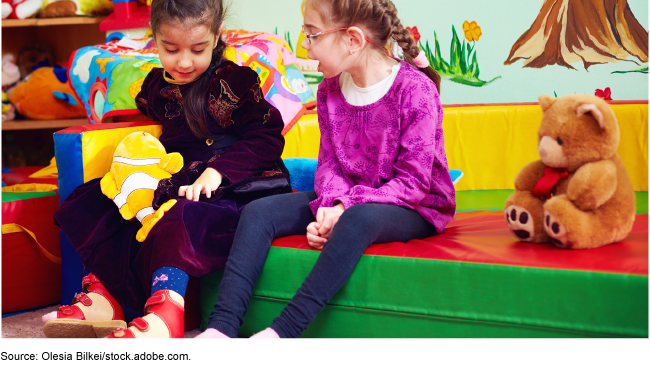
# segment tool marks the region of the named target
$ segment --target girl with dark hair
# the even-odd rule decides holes
[[[286,307],[268,328],[252,336],[258,338],[299,337],[329,300],[347,281],[366,248],[374,243],[412,240],[442,233],[455,212],[455,191],[448,171],[442,127],[443,113],[439,96],[440,77],[428,64],[426,59],[399,20],[393,2],[386,0],[308,0],[303,2],[305,39],[302,44],[310,58],[320,61],[318,68],[325,77],[318,89],[317,108],[321,136],[314,191],[260,199],[248,205],[242,214],[207,330],[198,337],[224,338],[237,336],[253,290],[274,238],[305,233],[310,246],[322,251],[311,272]],[[390,39],[401,48],[405,61],[388,56],[386,46]]]
[[[280,158],[284,145],[281,133],[284,126],[280,112],[264,99],[257,74],[251,68],[239,66],[221,57],[226,46],[221,36],[224,11],[221,0],[153,0],[151,15],[151,25],[162,67],[150,71],[136,97],[136,104],[141,113],[162,123],[160,141],[168,152],[179,152],[186,162],[182,170],[159,183],[154,194],[153,209],[157,209],[169,199],[178,199],[177,203],[159,220],[142,243],[136,240],[136,233],[141,226],[137,220],[127,221],[122,218],[115,203],[102,194],[99,179],[80,185],[66,200],[53,217],[81,257],[86,268],[93,273],[83,279],[83,291],[76,296],[71,306],[64,306],[44,317],[44,331],[48,337],[105,337],[113,338],[184,337],[184,297],[189,275],[198,276],[223,268],[229,252],[240,214],[246,204],[257,198],[291,191],[288,173]],[[126,329],[121,305],[134,309],[144,308],[144,317],[134,319]]]

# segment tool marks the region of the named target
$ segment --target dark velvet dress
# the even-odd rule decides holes
[[[136,99],[137,108],[150,118],[161,122],[163,130],[159,139],[168,152],[179,152],[184,158],[184,168],[169,179],[161,180],[155,193],[153,209],[170,199],[179,200],[152,229],[143,243],[138,242],[135,237],[142,224],[137,220],[127,221],[122,218],[115,203],[101,192],[98,178],[76,188],[55,214],[54,218],[81,257],[85,267],[99,278],[111,294],[124,305],[134,310],[141,310],[150,293],[152,272],[163,266],[177,267],[192,276],[199,276],[223,268],[229,253],[240,214],[247,203],[261,197],[291,191],[288,173],[280,158],[284,145],[284,139],[281,133],[284,126],[280,112],[264,99],[257,75],[251,68],[239,66],[224,59],[212,77],[207,91],[210,139],[197,139],[190,130],[184,115],[183,96],[191,85],[173,85],[164,80],[161,69],[153,69],[146,78]],[[223,183],[209,200],[203,193],[198,203],[177,196],[179,186],[192,184],[207,167],[212,167],[223,175]]]

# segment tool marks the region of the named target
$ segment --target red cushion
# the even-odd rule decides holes
[[[503,211],[477,211],[473,212],[459,212],[447,226],[445,233],[420,240],[412,240],[407,243],[392,242],[371,245],[363,254],[481,263],[532,267],[644,275],[648,275],[648,214],[637,215],[632,231],[624,241],[593,249],[581,250],[560,249],[550,244],[525,243],[517,240],[507,227]],[[274,240],[273,247],[290,247],[300,249],[312,249],[307,242],[305,236],[290,236]]]
[[[58,178],[29,178],[29,174],[30,175],[44,168],[45,167],[39,166],[27,166],[25,167],[10,168],[12,172],[10,173],[2,173],[2,181],[8,186],[18,184],[27,184],[32,183],[49,184],[58,185]]]
[[[61,265],[53,262],[42,252],[32,238],[25,232],[2,234],[2,313],[11,312],[60,302],[61,296]],[[16,223],[22,226],[34,233],[39,243],[51,254],[57,257],[61,256],[60,251],[59,228],[54,224],[52,215],[58,208],[58,194],[44,197],[11,201],[2,203],[2,224]]]

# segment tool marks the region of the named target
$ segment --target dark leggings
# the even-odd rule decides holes
[[[386,204],[359,204],[346,209],[334,228],[312,270],[279,317],[275,318],[271,326],[281,337],[299,337],[329,300],[347,281],[366,248],[372,243],[401,241],[427,237],[435,234],[435,228],[413,210]],[[315,192],[300,192],[267,197],[249,203],[242,213],[227,262],[216,302],[208,324],[208,328],[215,328],[230,337],[236,337],[243,320],[254,286],[263,267],[273,239],[291,235],[304,235],[308,224],[315,220],[308,203],[316,198]]]

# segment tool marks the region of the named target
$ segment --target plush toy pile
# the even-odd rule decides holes
[[[61,67],[40,67],[33,72],[26,80],[18,85],[9,96],[11,102],[19,113],[24,116],[31,119],[45,119],[49,120],[56,119],[81,118],[85,117],[85,111],[83,106],[68,83],[67,70]]]
[[[20,79],[20,72],[18,67],[14,62],[14,55],[7,53],[2,58],[2,121],[10,121],[15,119],[15,107],[10,102],[8,97],[18,83]]]
[[[43,6],[43,10],[39,13],[38,17],[44,18],[61,17],[69,17],[79,15],[87,15],[100,16],[110,14],[113,10],[113,3],[109,0],[45,0]]]
[[[530,163],[521,170],[515,180],[515,193],[507,199],[505,213],[509,229],[522,241],[533,242],[544,242],[551,241],[560,247],[577,249],[594,248],[623,240],[631,230],[635,219],[635,196],[633,186],[617,150],[620,138],[618,122],[612,108],[602,99],[588,95],[570,95],[557,98],[543,95],[538,98],[544,114],[539,131],[538,149],[541,160]]]
[[[2,19],[25,19],[33,16],[38,13],[41,9],[43,5],[43,0],[2,0]]]
[[[42,18],[63,17],[70,17],[79,15],[86,16],[90,15],[94,16],[109,15],[113,10],[113,3],[109,0],[2,0],[2,19],[26,19],[37,15]]]

